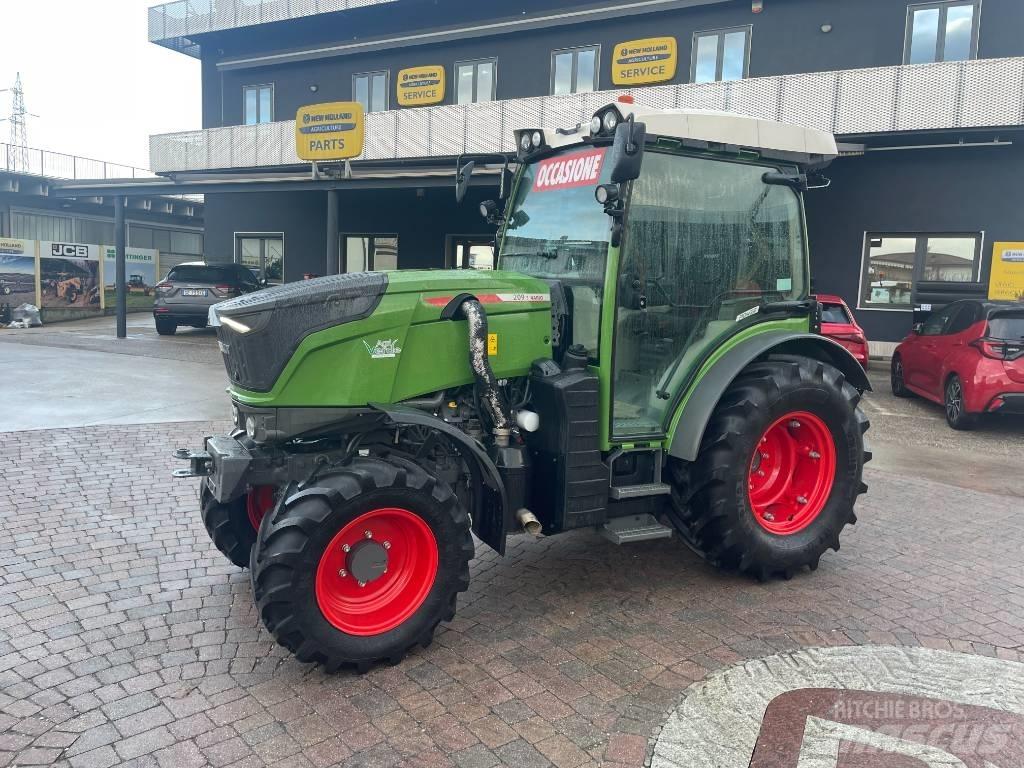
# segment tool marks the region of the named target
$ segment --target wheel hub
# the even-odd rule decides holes
[[[388,572],[388,552],[383,545],[371,540],[364,540],[351,547],[346,557],[347,573],[359,583],[364,584],[372,583]]]

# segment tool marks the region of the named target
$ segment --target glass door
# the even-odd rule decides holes
[[[393,235],[347,235],[342,238],[339,271],[346,273],[369,271],[386,271],[398,269],[398,237]]]
[[[284,248],[282,235],[243,234],[237,236],[236,251],[236,259],[238,263],[250,269],[259,279],[274,283],[283,283]]]

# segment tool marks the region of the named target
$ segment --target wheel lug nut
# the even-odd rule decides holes
[[[361,588],[366,586],[366,582],[364,581],[358,581],[358,586],[361,587]]]
[[[763,514],[763,519],[769,522],[774,522],[775,518],[774,514],[770,513],[771,512],[767,512]]]
[[[759,477],[765,477],[765,473],[763,470],[759,470],[757,474],[758,474]]]
[[[389,550],[391,547],[391,545],[389,541],[384,541],[382,545],[385,550]]]
[[[794,429],[800,428],[801,427],[801,423],[797,420],[792,420],[789,422],[789,426]]]
[[[803,496],[798,496],[796,500],[798,504],[802,505],[806,505],[808,502],[807,498]]]
[[[347,572],[345,569],[341,569],[340,571],[339,569],[338,575],[343,578],[347,577]]]
[[[365,531],[364,532],[364,537],[367,539],[372,539],[373,536],[371,531],[367,530]]]
[[[820,459],[820,453],[816,451],[812,450],[808,453],[809,457],[809,458],[817,460],[818,459]]]
[[[342,550],[347,553],[348,552],[350,552],[351,548],[348,544],[343,544],[342,546]]]
[[[767,460],[770,458],[770,454],[766,452],[762,452],[760,455],[762,460]]]

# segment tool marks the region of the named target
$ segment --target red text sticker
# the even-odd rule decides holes
[[[597,185],[602,171],[606,149],[600,148],[591,150],[553,157],[540,162],[537,166],[534,177],[533,191],[540,192],[562,189]]]

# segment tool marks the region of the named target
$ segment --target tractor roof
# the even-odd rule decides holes
[[[646,123],[647,133],[693,141],[747,148],[771,154],[806,158],[806,162],[818,163],[831,161],[839,155],[834,135],[821,130],[754,117],[734,112],[688,109],[656,109],[633,104],[621,97],[619,101],[601,108],[596,114],[603,115],[610,108],[616,109],[624,120],[633,114],[636,120]],[[588,131],[587,126],[582,126],[581,132],[575,135],[559,135],[550,137],[550,144],[558,146],[574,143]]]

